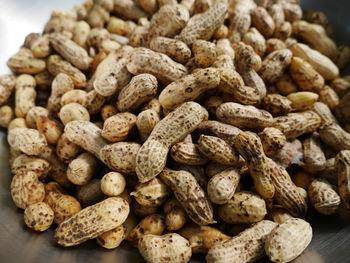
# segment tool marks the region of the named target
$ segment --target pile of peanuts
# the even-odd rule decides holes
[[[312,240],[312,227],[303,219],[309,209],[325,215],[335,214],[341,208],[350,209],[350,79],[338,75],[350,59],[350,47],[336,45],[332,39],[333,31],[324,13],[317,11],[302,12],[298,0],[181,0],[89,0],[68,12],[54,11],[42,34],[32,33],[27,36],[21,49],[9,59],[7,64],[14,74],[0,75],[0,126],[7,129],[12,177],[11,194],[15,205],[24,210],[24,223],[34,231],[44,231],[55,225],[55,241],[66,248],[94,238],[100,246],[109,249],[117,248],[124,239],[137,248],[148,263],[186,263],[194,253],[206,254],[207,263],[251,263],[267,255],[271,261],[280,263],[289,262],[299,256]]]

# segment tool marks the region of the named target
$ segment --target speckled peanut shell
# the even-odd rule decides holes
[[[146,235],[142,237],[139,241],[138,245],[139,251],[145,260],[149,263],[164,263],[168,262],[177,263],[185,263],[189,261],[191,257],[192,253],[189,241],[184,238],[178,234],[174,233],[170,233],[162,236],[150,235]]]
[[[174,171],[169,169],[165,169],[160,175],[161,180],[167,184],[173,191],[177,199],[186,211],[189,217],[196,223],[200,225],[206,225],[215,223],[213,216],[213,209],[203,190],[199,185],[195,178],[191,173],[184,171]]]
[[[206,257],[206,261],[209,263],[224,263],[228,262],[233,263],[250,262],[254,262],[260,259],[265,255],[264,246],[265,241],[270,232],[275,228],[277,224],[271,221],[267,220],[263,220],[256,224],[245,230],[236,236],[226,241],[220,243],[212,247],[209,251]]]
[[[129,205],[123,198],[117,197],[111,197],[96,204],[85,208],[59,225],[55,232],[55,239],[57,243],[65,247],[77,245],[86,241],[97,237],[102,234],[119,226],[125,221],[129,213]]]

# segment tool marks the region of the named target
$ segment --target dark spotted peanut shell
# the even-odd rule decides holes
[[[113,229],[122,224],[126,219],[129,213],[129,205],[123,198],[117,197],[110,197],[96,204],[85,208],[59,225],[55,233],[55,239],[57,243],[63,246],[72,246],[77,245],[86,241],[97,237],[103,233]]]

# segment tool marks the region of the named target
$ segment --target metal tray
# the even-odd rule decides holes
[[[56,245],[53,240],[53,229],[41,234],[25,228],[23,221],[23,212],[13,205],[9,191],[11,176],[8,161],[8,154],[5,131],[0,129],[0,262],[5,263],[98,263],[115,263],[119,262],[130,263],[144,262],[137,250],[125,244],[118,248],[110,251],[99,247],[93,240],[73,248],[63,248]],[[27,33],[34,32],[40,32],[49,17],[51,10],[58,8],[68,9],[81,0],[0,0],[0,34],[1,38],[0,53],[0,74],[6,73],[8,70],[5,64],[8,57],[18,49]],[[350,215],[343,211],[333,216],[310,215],[309,221],[311,221],[314,231],[314,236],[310,247],[298,258],[293,262],[304,263],[345,263],[350,262]],[[317,9],[326,12],[335,28],[337,40],[341,43],[350,43],[350,18],[349,14],[350,0],[340,0],[336,1],[326,0],[302,0],[303,7]],[[204,262],[204,257],[194,256],[192,262]],[[269,262],[266,258],[259,262]]]

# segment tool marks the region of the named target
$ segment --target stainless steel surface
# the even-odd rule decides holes
[[[25,229],[23,222],[23,212],[13,205],[9,191],[11,177],[7,160],[8,155],[5,131],[0,129],[0,263],[92,263],[143,262],[136,249],[123,245],[117,249],[110,251],[100,248],[93,240],[74,248],[60,248],[53,242],[53,229],[41,234]],[[17,50],[22,43],[25,35],[31,32],[40,32],[52,9],[59,8],[67,9],[81,1],[73,0],[0,0],[0,75],[8,71],[5,65],[7,58]],[[350,215],[343,212],[333,216],[310,215],[310,219],[314,230],[314,237],[309,249],[293,262],[304,263],[345,263],[350,262]],[[350,43],[350,4],[349,0],[317,0],[311,1],[301,0],[304,7],[322,10],[328,15],[335,26],[337,39],[345,43]],[[196,256],[192,262],[203,262],[204,258]],[[265,259],[259,262],[269,262]]]

